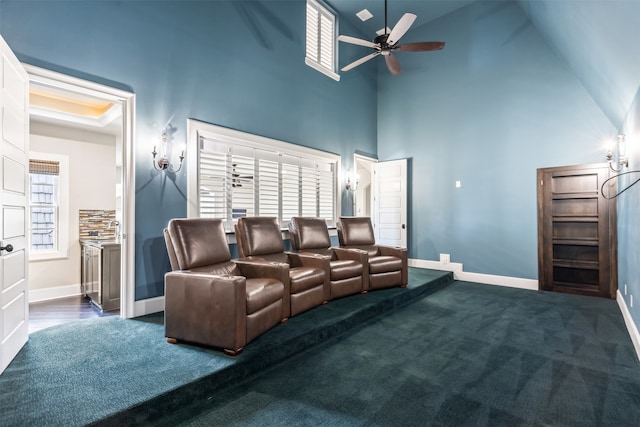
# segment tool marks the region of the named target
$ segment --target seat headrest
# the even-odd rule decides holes
[[[331,247],[331,243],[326,222],[323,218],[307,217],[293,217],[290,222],[289,227],[291,238],[291,243],[294,250],[317,249],[323,249]]]
[[[167,229],[180,270],[185,270],[212,265],[228,261],[231,259],[230,251],[221,219],[205,218],[190,218],[186,219],[170,219]]]
[[[371,221],[369,217],[340,217],[336,223],[340,245],[342,246],[375,245],[375,237]]]
[[[265,255],[284,252],[284,245],[277,218],[273,217],[241,217],[238,221],[235,227],[236,231],[236,239],[238,243],[238,250],[241,257]]]

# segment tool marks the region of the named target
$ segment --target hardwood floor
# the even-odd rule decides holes
[[[29,334],[51,326],[67,323],[79,320],[100,317],[119,315],[119,310],[101,313],[101,310],[91,303],[89,298],[79,295],[75,296],[46,301],[36,302],[29,304]]]

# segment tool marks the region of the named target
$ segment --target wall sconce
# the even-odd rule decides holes
[[[348,170],[345,185],[345,189],[348,190],[356,192],[359,181],[359,177],[356,173],[353,177],[353,181],[354,183],[352,185],[352,174]]]
[[[628,167],[628,162],[629,160],[626,154],[626,143],[624,134],[618,134],[618,145],[617,149],[618,153],[618,160],[616,161],[613,160],[614,154],[610,145],[606,156],[611,170],[616,173],[621,172],[624,167]],[[613,167],[616,162],[618,167]]]
[[[176,130],[169,123],[161,132],[161,148],[165,154],[162,154],[161,157],[156,160],[157,153],[155,144],[151,153],[153,157],[153,161],[152,161],[154,169],[160,171],[167,171],[171,173],[176,173],[180,171],[183,163],[184,157],[184,150],[181,151],[179,167],[175,170],[172,170],[169,160],[166,154],[167,141],[169,137],[168,133]]]

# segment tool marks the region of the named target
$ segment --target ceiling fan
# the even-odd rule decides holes
[[[385,20],[384,33],[376,37],[373,42],[351,36],[343,35],[338,35],[337,40],[348,43],[373,48],[374,52],[355,61],[340,69],[346,72],[362,64],[379,55],[383,55],[387,66],[392,75],[399,75],[402,71],[401,67],[397,59],[392,53],[393,51],[414,52],[418,52],[440,50],[444,48],[445,42],[423,42],[409,43],[402,45],[398,45],[399,40],[409,29],[415,20],[417,16],[411,13],[405,13],[390,32],[387,26],[387,0],[385,0]]]

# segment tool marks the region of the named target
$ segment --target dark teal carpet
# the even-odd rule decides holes
[[[169,345],[165,341],[162,314],[152,315],[136,319],[100,318],[53,327],[32,334],[26,346],[0,377],[0,426],[75,426],[91,424],[114,425],[155,424],[192,402],[206,401],[208,396],[276,365],[280,362],[363,325],[368,321],[446,286],[451,280],[451,273],[410,268],[408,289],[393,288],[340,299],[292,318],[286,324],[275,327],[249,344],[239,356],[233,358],[215,350],[189,345]]]
[[[456,282],[439,291],[388,315],[369,322],[367,326],[330,343],[312,349],[230,389],[216,393],[164,419],[161,425],[176,426],[468,426],[640,426],[640,367],[617,304],[611,300]]]

